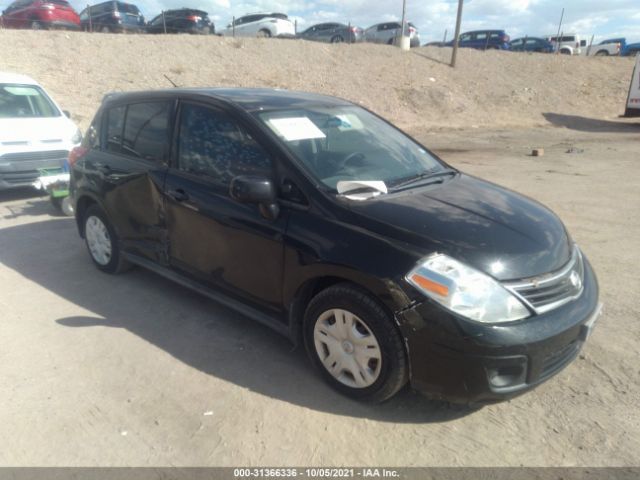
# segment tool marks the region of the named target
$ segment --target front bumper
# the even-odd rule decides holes
[[[486,325],[466,320],[429,301],[414,306],[396,315],[407,344],[411,371],[411,384],[417,390],[432,398],[447,400],[456,403],[489,403],[508,399],[525,392],[555,375],[575,359],[591,331],[602,307],[598,302],[598,287],[595,275],[585,258],[585,272],[584,291],[579,298],[550,312],[521,321],[502,325]]]
[[[64,166],[68,157],[69,147],[63,150],[47,151],[26,151],[14,153],[7,153],[0,156],[0,190],[19,187],[32,186],[34,181],[40,177],[40,169],[51,168],[59,168]]]

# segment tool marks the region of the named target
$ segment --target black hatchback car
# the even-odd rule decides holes
[[[145,22],[144,17],[136,5],[131,4],[124,2],[111,0],[87,7],[80,14],[80,28],[84,31],[90,31],[108,33],[138,32],[143,30],[145,26]]]
[[[535,201],[452,168],[412,138],[369,111],[341,99],[312,94],[265,89],[177,89],[165,91],[113,94],[106,96],[82,145],[71,152],[72,190],[78,227],[95,265],[104,272],[118,273],[135,263],[204,294],[271,327],[296,342],[303,341],[313,363],[329,383],[351,397],[379,401],[390,398],[407,383],[430,396],[463,403],[497,401],[525,391],[556,374],[578,355],[600,312],[597,281],[592,268],[556,215]]]
[[[207,12],[188,8],[181,8],[183,9],[168,10],[152,19],[148,24],[146,28],[147,33],[180,33],[203,34],[215,34],[215,28],[209,17]]]

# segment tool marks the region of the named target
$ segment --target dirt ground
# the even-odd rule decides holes
[[[344,398],[327,387],[313,371],[305,355],[270,330],[140,268],[115,278],[95,270],[70,218],[57,217],[47,200],[26,191],[0,193],[0,405],[0,465],[169,466],[306,465],[471,466],[637,466],[640,449],[640,316],[637,307],[640,223],[640,175],[639,171],[640,123],[559,117],[570,126],[529,130],[413,131],[456,167],[532,196],[557,211],[598,272],[605,312],[580,357],[560,374],[533,391],[514,400],[472,411],[432,402],[409,390],[379,406],[362,405]],[[538,159],[527,155],[533,147],[545,147],[546,155]]]
[[[554,121],[553,114],[576,115],[592,118],[613,119],[620,113],[627,95],[634,62],[631,57],[586,57],[461,49],[456,70],[449,67],[451,48],[424,47],[405,52],[386,45],[361,44],[353,45],[270,39],[242,39],[181,35],[126,35],[0,30],[0,70],[16,71],[34,77],[68,110],[83,129],[87,128],[102,97],[110,91],[172,88],[167,76],[179,86],[228,86],[285,88],[336,95],[364,105],[405,128],[450,126],[459,128],[484,127],[542,126]]]

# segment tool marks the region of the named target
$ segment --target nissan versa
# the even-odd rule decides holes
[[[243,313],[304,344],[314,365],[333,387],[353,398],[381,401],[395,395],[407,382],[429,396],[461,403],[490,402],[512,397],[546,380],[573,360],[586,340],[600,312],[597,281],[592,268],[555,214],[535,201],[452,168],[407,135],[369,111],[334,97],[272,89],[178,89],[106,95],[83,143],[70,154],[77,225],[95,265],[104,272],[117,273],[132,264],[141,265]]]

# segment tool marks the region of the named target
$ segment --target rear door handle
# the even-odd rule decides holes
[[[169,196],[178,202],[183,202],[188,200],[189,199],[189,195],[182,189],[176,189],[174,190],[170,190],[167,192],[168,196]]]

